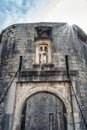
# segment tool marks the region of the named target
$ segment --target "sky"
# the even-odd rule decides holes
[[[20,23],[27,23],[44,22],[66,22],[71,26],[73,24],[75,24],[82,28],[86,33],[87,35],[87,0],[0,0],[0,32],[7,27],[13,24]]]

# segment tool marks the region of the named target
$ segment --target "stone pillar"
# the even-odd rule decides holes
[[[49,45],[48,50],[48,62],[50,65],[51,61],[51,49]]]
[[[72,114],[72,112],[69,112],[67,116],[67,120],[68,130],[74,130],[73,127]]]
[[[37,49],[39,49],[37,45],[36,48],[36,62],[34,63],[39,64],[39,50]]]
[[[81,130],[80,123],[81,121],[80,112],[76,99],[74,94],[72,90],[73,105],[74,113],[74,120],[75,126],[75,130]],[[76,91],[76,86],[75,77],[73,77],[73,82],[72,82],[74,90],[74,91],[77,95],[77,99],[78,97],[78,93]]]
[[[3,130],[12,130],[13,119],[14,111],[15,98],[16,84],[16,79],[12,84],[9,90],[7,97],[7,105],[5,109],[6,113],[5,114],[5,124]]]
[[[80,127],[80,120],[81,122],[79,113],[75,112],[74,114],[75,124],[75,129],[77,130],[81,130]]]

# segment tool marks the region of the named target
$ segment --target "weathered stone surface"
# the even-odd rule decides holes
[[[14,87],[14,91],[15,93],[13,98],[12,95],[8,93],[5,99],[7,99],[1,103],[0,112],[1,126],[6,121],[9,125],[9,121],[8,116],[10,119],[10,115],[14,115],[13,119],[10,125],[14,126],[12,127],[7,129],[4,126],[5,130],[16,130],[17,126],[19,129],[20,123],[20,119],[17,115],[20,115],[20,110],[22,106],[20,107],[21,103],[22,97],[21,93],[25,95],[24,101],[30,97],[33,92],[33,94],[41,90],[42,91],[46,91],[48,88],[49,92],[52,92],[57,94],[57,96],[61,92],[60,96],[59,96],[65,105],[65,101],[66,102],[70,105],[70,97],[67,98],[67,90],[68,92],[68,96],[70,96],[70,92],[68,88],[69,83],[67,78],[66,71],[66,65],[65,56],[68,55],[69,57],[69,63],[70,73],[73,85],[79,102],[85,119],[87,123],[87,36],[80,28],[75,25],[71,27],[69,26],[65,23],[36,23],[32,24],[31,23],[27,24],[19,24],[13,25],[9,27],[3,31],[0,37],[0,91],[0,98],[3,95],[13,78],[18,69],[19,66],[20,56],[22,56],[22,66],[20,76],[18,73],[15,80],[12,86],[16,86]],[[39,27],[46,27],[46,26],[51,28],[52,29],[51,40],[51,64],[53,64],[53,68],[50,67],[46,68],[50,65],[44,65],[45,67],[38,67],[38,65],[34,66],[36,63],[35,64],[36,58],[36,43],[35,38],[37,37],[37,33],[36,28]],[[76,128],[76,130],[85,130],[85,125],[83,121],[77,104],[75,98],[74,94],[72,92],[75,122],[79,122],[75,124]],[[68,106],[67,110],[69,110],[69,115],[67,115],[68,129],[69,130],[73,129],[70,126],[72,122],[72,118],[70,118],[70,114],[71,110],[70,106]],[[13,104],[11,112],[7,113],[9,105],[8,105],[11,99],[15,98],[15,102],[14,100],[12,104]],[[43,82],[44,87],[40,85],[40,87],[38,87],[39,83]],[[60,81],[63,85],[63,89],[61,90],[61,86]],[[6,120],[4,120],[4,112],[6,116]],[[27,90],[31,94],[27,94]],[[50,83],[51,82],[53,83],[52,87]],[[33,85],[28,85],[28,83],[30,83]],[[17,111],[18,106],[19,107],[19,111]],[[44,83],[49,83],[49,85],[45,84]],[[36,84],[37,88],[34,88]],[[58,92],[53,92],[53,91],[57,91]],[[19,112],[19,113],[16,114],[16,112]],[[2,129],[0,126],[0,130]],[[32,74],[31,76],[29,75]],[[63,93],[63,98],[62,96]]]

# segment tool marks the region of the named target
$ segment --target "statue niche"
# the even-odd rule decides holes
[[[36,31],[35,36],[36,50],[36,56],[35,63],[38,64],[50,64],[51,62],[51,48],[52,34],[52,27],[44,26],[37,26],[39,27],[35,27],[35,31],[36,29],[35,33]]]
[[[44,39],[46,40],[37,40],[36,43],[36,56],[35,63],[38,64],[50,64],[51,62],[51,46],[50,48],[51,44],[51,42],[50,44],[51,40],[46,39],[48,40]]]
[[[48,49],[47,45],[40,45],[39,50],[39,63],[42,64],[46,64],[48,60],[47,61],[48,57]]]

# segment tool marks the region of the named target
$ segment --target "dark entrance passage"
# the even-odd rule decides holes
[[[21,130],[67,130],[66,112],[65,106],[64,105],[60,99],[52,94],[50,93],[42,92],[37,94],[36,94],[31,97],[27,100],[22,113]]]

